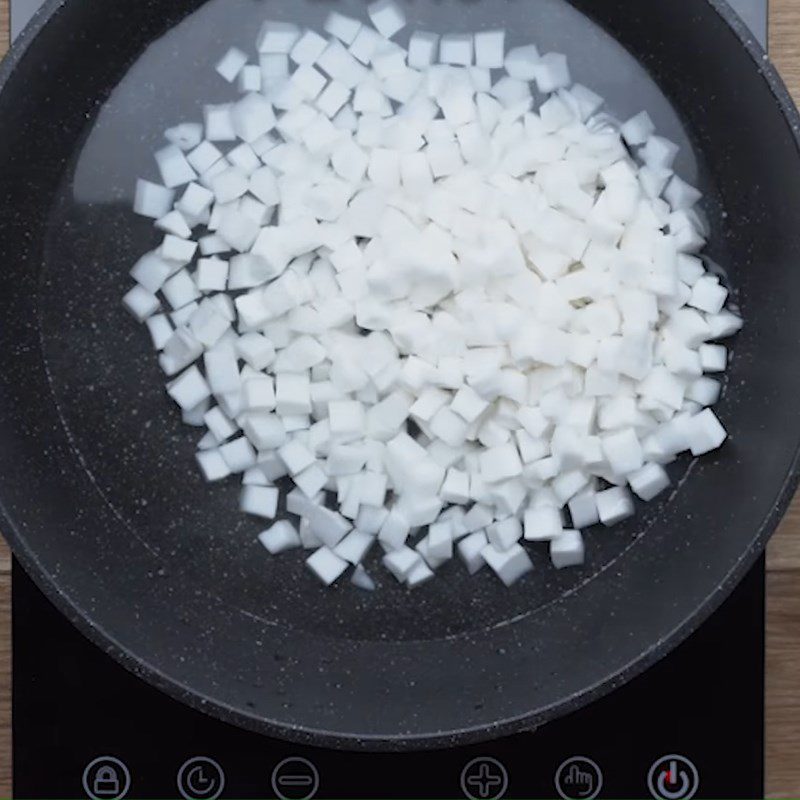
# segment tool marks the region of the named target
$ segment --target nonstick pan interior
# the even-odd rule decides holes
[[[694,0],[677,12],[672,2],[567,2],[563,0],[416,0],[405,3],[411,26],[452,32],[507,27],[510,46],[529,42],[568,54],[574,77],[607,97],[609,111],[622,119],[646,107],[663,134],[682,144],[679,173],[702,186],[713,231],[709,256],[726,269],[746,317],[719,412],[733,438],[717,455],[674,465],[674,496],[645,508],[625,526],[588,532],[588,564],[581,570],[556,573],[540,551],[532,577],[508,591],[486,571],[471,579],[454,563],[436,580],[410,593],[385,576],[373,595],[344,584],[327,591],[303,567],[299,551],[272,560],[254,539],[261,526],[237,514],[238,484],[205,485],[193,465],[198,431],[185,427],[168,398],[147,335],[119,308],[132,263],[159,240],[151,224],[129,212],[135,178],[157,176],[152,158],[166,126],[201,118],[201,104],[231,97],[212,65],[232,42],[250,49],[263,18],[297,21],[319,29],[331,7],[365,18],[361,0],[175,0],[102,3],[74,0],[48,6],[51,21],[26,35],[6,69],[0,101],[0,239],[4,260],[0,306],[0,501],[7,520],[1,526],[27,568],[67,615],[104,648],[143,677],[193,705],[249,728],[345,746],[429,746],[459,739],[484,738],[569,711],[631,676],[675,645],[719,603],[759,552],[794,484],[799,427],[794,405],[800,385],[795,359],[800,331],[800,236],[793,216],[800,200],[800,171],[792,107],[754,45],[747,47],[709,2]]]

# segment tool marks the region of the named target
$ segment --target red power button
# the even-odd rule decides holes
[[[650,793],[657,800],[689,800],[694,797],[699,787],[699,775],[696,767],[688,758],[678,755],[668,755],[657,760],[650,769],[647,780]]]

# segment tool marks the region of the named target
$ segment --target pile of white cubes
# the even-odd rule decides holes
[[[392,40],[407,26],[402,9],[390,0],[369,5],[369,22],[331,13],[321,33],[284,22],[265,22],[257,39],[258,62],[234,47],[218,62],[217,73],[240,90],[229,104],[204,106],[202,123],[185,122],[165,132],[169,143],[155,155],[162,182],[138,181],[134,210],[154,221],[164,240],[135,264],[125,305],[149,330],[172,397],[189,425],[205,427],[196,459],[207,480],[242,479],[241,510],[272,523],[258,538],[272,555],[305,547],[308,567],[327,585],[347,574],[358,588],[376,587],[364,564],[373,550],[389,573],[409,587],[420,586],[456,555],[472,575],[487,566],[508,586],[533,569],[528,548],[546,546],[557,569],[584,563],[583,529],[601,523],[609,527],[634,514],[634,496],[649,502],[670,486],[664,467],[686,450],[698,457],[721,446],[727,434],[712,410],[729,356],[719,340],[737,333],[743,321],[727,307],[728,291],[699,258],[707,231],[695,208],[702,195],[672,172],[678,148],[657,134],[646,111],[617,127],[597,115],[603,98],[572,81],[566,57],[527,46],[506,50],[504,30],[457,35],[415,31],[407,49]],[[278,512],[282,492],[288,514]]]

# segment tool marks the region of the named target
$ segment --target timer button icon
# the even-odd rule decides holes
[[[680,755],[668,755],[657,760],[650,769],[647,780],[649,790],[653,798],[657,800],[689,800],[695,796],[699,787],[699,776],[697,768],[688,758]]]
[[[196,757],[190,759],[181,766],[177,779],[177,787],[182,797],[186,800],[217,800],[221,795],[225,785],[225,777],[221,766],[215,761],[206,757]]]

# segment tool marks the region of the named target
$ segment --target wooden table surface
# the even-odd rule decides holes
[[[799,494],[769,549],[768,560],[767,677],[767,751],[766,755],[767,797],[800,799],[800,496]],[[4,542],[0,541],[0,797],[11,797],[10,624],[10,558]],[[780,69],[796,100],[800,103],[800,0],[771,0],[770,29],[772,58]],[[5,52],[8,40],[8,0],[0,0],[0,56]]]

